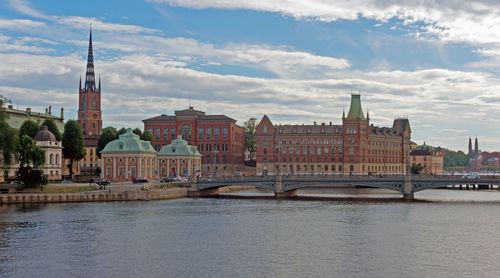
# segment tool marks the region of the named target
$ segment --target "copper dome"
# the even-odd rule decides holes
[[[42,126],[42,130],[39,131],[35,136],[35,141],[57,141],[53,133],[48,130],[47,126],[43,125],[45,126]]]

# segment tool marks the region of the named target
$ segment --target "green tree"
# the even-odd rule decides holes
[[[21,126],[19,130],[19,137],[20,139],[23,135],[27,135],[29,136],[33,139],[40,130],[40,126],[35,122],[31,120],[25,120]]]
[[[135,128],[132,132],[140,137],[142,137],[143,133],[142,132],[139,128]]]
[[[19,137],[19,143],[18,149],[19,157],[19,168],[17,172],[18,179],[24,183],[26,187],[31,187],[39,185],[46,181],[43,176],[43,170],[37,169],[45,163],[45,152],[38,147],[37,147],[35,142],[29,135],[25,134]]]
[[[425,165],[420,164],[422,163],[415,164],[414,162],[411,167],[411,173],[415,175],[416,175],[420,174],[422,170],[427,166]]]
[[[62,141],[63,151],[63,157],[70,160],[69,164],[67,166],[70,172],[71,179],[73,175],[73,169],[74,161],[77,161],[81,159],[85,156],[84,143],[82,131],[80,124],[74,120],[69,120],[65,125]]]
[[[142,140],[149,141],[151,144],[153,141],[153,136],[150,131],[145,130],[142,134],[143,135],[139,138]]]
[[[254,157],[254,156],[256,152],[256,126],[257,126],[256,122],[256,118],[250,118],[248,121],[244,122],[245,140],[245,149],[250,152],[250,157]]]
[[[113,127],[107,127],[105,128],[104,128],[101,134],[98,138],[97,142],[96,153],[98,157],[101,157],[101,153],[100,153],[105,147],[108,143],[119,138],[116,129]]]
[[[44,120],[41,126],[47,126],[47,129],[54,134],[55,137],[57,141],[61,141],[62,140],[62,136],[54,120],[50,119],[45,119],[47,120]]]
[[[454,167],[458,167],[460,166],[465,167],[469,166],[469,160],[470,160],[469,156],[464,153],[464,152],[460,151],[454,152],[456,151],[447,151],[444,156],[444,166],[445,168]]]
[[[4,169],[9,169],[17,155],[17,131],[9,126],[7,121],[9,116],[3,107],[3,101],[0,97],[0,166]]]
[[[127,132],[126,128],[124,127],[122,127],[122,128],[118,130],[118,135],[121,135]]]

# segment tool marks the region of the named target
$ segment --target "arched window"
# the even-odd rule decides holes
[[[59,165],[59,154],[56,154],[56,160],[55,161],[56,165]]]
[[[222,139],[225,139],[223,140],[227,139],[228,132],[227,127],[224,126],[222,129]]]
[[[192,128],[190,124],[189,123],[185,123],[183,124],[182,124],[180,129],[181,133],[182,136],[184,140],[191,141],[192,132]]]
[[[97,108],[96,97],[93,97],[92,102],[92,110],[97,110]]]
[[[207,135],[206,134],[207,138],[205,139],[210,140],[211,138],[212,131],[211,133],[211,127],[207,127],[207,131],[206,129]]]
[[[49,164],[52,165],[53,163],[53,154],[50,154]]]
[[[219,139],[220,133],[219,127],[215,126],[217,127],[214,127],[214,139],[217,140]]]
[[[83,96],[82,103],[82,108],[80,109],[85,110],[86,110],[86,98],[87,97]]]
[[[198,136],[199,140],[203,140],[204,127],[203,129],[203,127],[199,127],[198,135],[200,136]]]

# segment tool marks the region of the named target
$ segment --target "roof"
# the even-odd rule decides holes
[[[47,126],[44,125],[40,131],[34,136],[35,141],[57,141],[54,134],[50,131],[48,130]]]
[[[360,95],[358,94],[352,94],[351,97],[351,103],[347,119],[351,120],[355,119],[359,119],[366,120],[366,119],[363,113],[361,104]]]
[[[172,140],[171,144],[162,147],[162,148],[158,153],[159,156],[197,156],[201,157],[202,155],[200,154],[195,146],[188,145],[188,142],[185,140],[183,140],[181,135],[178,135],[176,140]]]
[[[436,148],[432,146],[426,145],[425,143],[422,145],[420,145],[414,148],[410,153],[410,155],[433,155],[437,153]]]
[[[195,110],[192,106],[187,109],[175,111],[175,116],[171,116],[164,114],[147,119],[143,120],[144,123],[175,123],[178,117],[194,117],[196,121],[229,121],[234,123],[237,121],[225,115],[206,115],[204,111]]]
[[[141,140],[139,136],[133,133],[131,129],[129,128],[126,133],[120,135],[118,139],[109,142],[101,152],[102,153],[113,153],[117,152],[124,153],[157,153],[149,141]]]

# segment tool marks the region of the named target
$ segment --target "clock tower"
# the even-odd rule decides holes
[[[83,88],[81,79],[80,77],[79,94],[79,98],[78,121],[81,125],[86,147],[97,147],[97,137],[102,133],[101,88],[101,82],[99,77],[98,88],[96,85],[93,57],[92,38],[92,31],[90,30],[89,46],[85,80]]]

